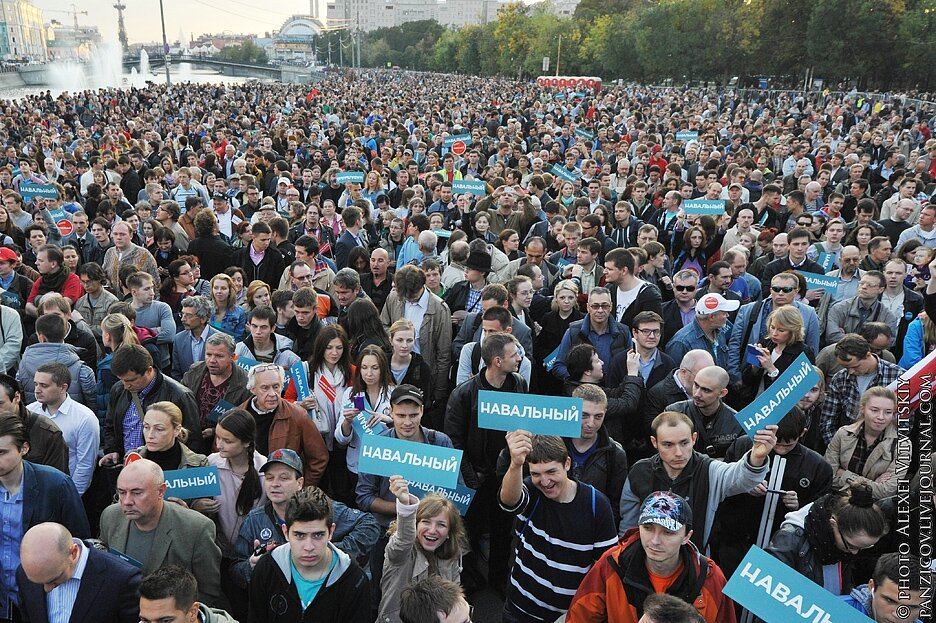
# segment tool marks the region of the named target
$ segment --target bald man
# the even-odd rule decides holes
[[[201,513],[165,501],[166,484],[162,469],[154,462],[143,459],[129,464],[119,474],[117,484],[118,502],[109,506],[102,512],[100,540],[110,549],[118,551],[141,564],[144,576],[169,564],[180,566],[190,571],[197,579],[199,590],[199,601],[214,605],[223,604],[220,585],[221,551],[215,543],[216,532],[214,523]]]
[[[49,522],[39,524],[27,531],[22,540],[20,554],[21,565],[16,575],[20,598],[20,613],[23,623],[137,623],[139,616],[137,593],[141,580],[141,570],[111,554],[97,550],[71,534],[63,525]]]
[[[713,458],[722,459],[735,438],[744,435],[743,430],[735,417],[736,411],[724,403],[723,399],[727,394],[730,381],[727,371],[717,365],[711,365],[701,369],[695,376],[689,391],[691,398],[673,403],[666,407],[666,411],[673,411],[686,414],[693,421],[694,429],[698,433],[694,449]]]

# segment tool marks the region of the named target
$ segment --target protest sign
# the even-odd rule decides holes
[[[227,412],[235,408],[236,406],[222,399],[216,405],[208,414],[207,418],[210,422],[215,423]]]
[[[594,133],[588,131],[582,128],[575,128],[575,135],[581,138],[591,141],[595,139]]]
[[[35,197],[46,199],[54,199],[58,198],[58,191],[53,185],[47,184],[27,182],[22,182],[19,187],[19,192],[25,201],[30,201]]]
[[[816,262],[821,265],[824,271],[827,272],[831,271],[835,263],[835,256],[831,254],[823,252],[819,252]]]
[[[768,425],[777,424],[803,396],[819,382],[819,376],[805,353],[801,353],[793,363],[784,371],[750,404],[735,415],[747,435],[752,438],[757,431],[763,429]]]
[[[452,182],[452,191],[454,195],[466,194],[465,193],[479,196],[483,196],[487,194],[486,183],[478,180],[457,180]]]
[[[63,209],[59,208],[59,209],[50,210],[50,214],[52,217],[54,222],[62,236],[67,236],[73,233],[74,227],[69,214]]]
[[[452,501],[458,509],[460,515],[464,516],[467,512],[473,500],[476,491],[460,484],[453,489],[413,481],[409,481],[409,492],[421,500],[427,495],[434,493],[438,494]]]
[[[690,199],[692,200],[684,200],[680,206],[686,215],[703,215],[720,216],[725,213],[725,204],[723,200]]]
[[[868,618],[833,594],[758,547],[752,546],[724,588],[722,592],[767,623],[787,623],[794,620],[828,623],[873,623],[872,619]]]
[[[841,280],[838,277],[822,275],[806,272],[801,272],[805,280],[809,290],[820,289],[834,295],[837,291]]]
[[[533,395],[481,390],[478,396],[478,415],[479,427],[485,429],[508,431],[523,429],[535,434],[552,435],[578,438],[581,434],[581,415],[583,402],[581,398]]]
[[[399,475],[409,480],[450,488],[457,487],[463,451],[457,449],[435,446],[430,444],[403,440],[382,435],[363,435],[358,465],[359,473],[372,474],[386,476]]]
[[[693,141],[698,140],[699,133],[696,131],[680,131],[676,133],[676,141]]]
[[[251,369],[260,364],[257,361],[247,357],[240,356],[235,359],[235,364],[239,366],[247,372]]]
[[[165,482],[167,487],[165,498],[173,497],[185,500],[199,498],[221,496],[221,486],[218,477],[218,468],[214,466],[206,466],[204,467],[164,471]]]
[[[576,171],[570,171],[563,166],[556,164],[554,164],[550,171],[553,175],[567,181],[574,182],[580,177],[580,173]]]
[[[363,172],[355,171],[349,171],[345,172],[341,172],[337,173],[336,180],[338,184],[352,183],[363,184],[365,176]]]

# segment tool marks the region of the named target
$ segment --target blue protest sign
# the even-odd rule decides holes
[[[109,548],[108,552],[119,558],[125,562],[134,566],[137,568],[142,569],[144,565],[139,561],[114,548]]]
[[[446,239],[451,237],[453,231],[441,229],[435,229],[431,231],[436,234],[438,238]]]
[[[458,142],[462,142],[466,144],[466,145],[471,143],[471,135],[466,133],[465,134],[443,137],[443,146],[447,148],[451,148],[454,143]]]
[[[240,366],[243,369],[248,372],[254,367],[260,363],[250,358],[239,356],[235,361],[236,365]]]
[[[765,90],[769,88],[769,79],[765,77],[762,77],[758,79],[759,88],[763,90]]]
[[[570,171],[563,166],[555,164],[550,171],[555,176],[567,181],[574,182],[580,177],[580,173],[576,171],[577,172]]]
[[[575,135],[590,141],[595,139],[595,135],[593,133],[581,128],[575,128]]]
[[[222,399],[216,405],[209,413],[207,417],[208,421],[216,424],[220,418],[227,412],[237,407]]]
[[[365,176],[363,172],[355,171],[349,171],[345,172],[341,172],[337,173],[336,180],[338,184],[353,183],[363,184]]]
[[[74,227],[69,214],[64,209],[58,208],[60,209],[49,210],[50,214],[61,235],[67,236],[73,233]]]
[[[819,252],[816,262],[821,265],[824,271],[827,272],[831,271],[835,263],[835,256],[831,254],[823,252]]]
[[[834,295],[837,291],[841,280],[838,277],[822,275],[805,272],[801,272],[807,284],[807,289],[820,289]]]
[[[725,204],[723,200],[690,199],[682,202],[681,207],[686,215],[703,215],[720,216],[725,213]]]
[[[871,619],[863,615],[830,592],[756,546],[752,546],[724,588],[722,592],[767,623],[785,623],[796,620],[830,623],[874,623]]]
[[[698,140],[699,135],[698,131],[680,131],[676,133],[676,141],[693,141]]]
[[[54,186],[50,184],[24,183],[19,184],[19,192],[22,196],[24,200],[29,201],[35,197],[39,197],[45,199],[54,199],[58,197],[58,192]]]
[[[547,371],[552,371],[556,364],[558,360],[558,356],[561,344],[544,359],[543,364]]]
[[[486,184],[484,181],[476,180],[458,180],[452,182],[452,190],[453,194],[457,195],[466,193],[479,196],[483,196],[487,194]]]
[[[581,415],[583,402],[581,398],[546,396],[500,392],[481,390],[478,396],[478,416],[479,428],[504,431],[525,430],[535,434],[553,435],[576,438],[581,435]]]
[[[454,489],[447,488],[430,485],[424,483],[409,481],[409,492],[421,500],[428,494],[436,493],[448,499],[453,502],[462,516],[466,515],[475,494],[475,490],[460,484]]]
[[[409,480],[451,488],[457,487],[462,457],[462,450],[403,440],[382,435],[363,435],[358,465],[359,473],[371,474],[385,476],[399,475]]]
[[[165,498],[173,497],[181,499],[190,499],[221,496],[221,486],[218,477],[218,468],[214,466],[206,466],[204,467],[165,471],[164,475],[167,488]]]
[[[308,381],[306,369],[304,362],[300,361],[289,368],[289,374],[295,385],[297,394],[297,400],[302,401],[310,398],[313,394]]]
[[[382,422],[377,422],[372,426],[368,426],[368,422],[373,414],[372,412],[366,410],[362,410],[352,419],[352,428],[361,439],[366,435],[381,435],[388,427]],[[352,408],[353,404],[346,404],[344,408]]]
[[[748,436],[752,438],[757,431],[764,429],[766,425],[777,424],[803,396],[819,382],[819,377],[805,353],[801,353],[793,363],[784,371],[750,404],[740,411],[735,416]]]

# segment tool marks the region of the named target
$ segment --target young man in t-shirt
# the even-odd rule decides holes
[[[540,621],[553,621],[568,609],[572,596],[587,572],[603,553],[617,541],[610,504],[607,498],[593,487],[569,477],[571,462],[565,443],[559,437],[535,435],[523,430],[507,432],[506,438],[510,455],[510,465],[499,491],[499,503],[504,510],[515,515],[517,543],[507,591],[503,617],[504,623]],[[523,479],[524,464],[529,468],[530,477]]]

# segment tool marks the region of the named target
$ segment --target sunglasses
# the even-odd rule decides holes
[[[697,286],[682,285],[683,286],[677,285],[675,285],[674,288],[676,291],[685,292],[690,292],[695,291],[697,290]]]
[[[771,291],[777,293],[783,292],[784,293],[790,293],[797,289],[790,286],[771,286]]]

